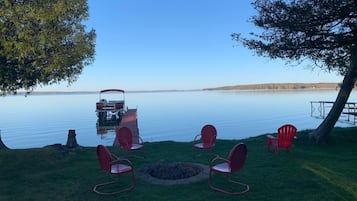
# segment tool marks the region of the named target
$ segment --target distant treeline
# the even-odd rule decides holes
[[[203,90],[282,90],[303,89],[335,89],[339,88],[340,84],[341,83],[268,83],[264,84],[253,84],[243,85],[227,86],[212,88],[207,88]]]

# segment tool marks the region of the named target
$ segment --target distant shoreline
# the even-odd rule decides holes
[[[226,86],[210,88],[197,89],[181,90],[174,90],[176,89],[170,90],[129,90],[125,92],[140,92],[144,93],[157,92],[178,92],[191,91],[214,90],[328,90],[337,89],[340,87],[340,83],[264,83],[262,84],[252,84],[242,85]],[[86,94],[99,93],[99,91],[34,91],[29,94],[34,94],[38,95],[43,94]],[[17,93],[22,95],[27,93],[25,92],[19,92]]]
[[[204,90],[303,90],[301,89],[308,90],[314,90],[333,89],[337,89],[341,86],[340,85],[339,83],[267,83],[263,84],[251,84],[243,85],[227,86],[211,88],[207,88]]]

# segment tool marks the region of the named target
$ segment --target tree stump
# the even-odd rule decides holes
[[[70,129],[68,132],[68,137],[66,146],[69,148],[74,148],[78,147],[78,144],[77,143],[75,130]]]

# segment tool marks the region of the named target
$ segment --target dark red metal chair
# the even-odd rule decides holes
[[[117,136],[116,136],[119,142],[120,147],[127,151],[127,152],[130,156],[130,152],[133,150],[142,150],[143,152],[143,156],[141,157],[145,157],[144,148],[144,143],[141,137],[139,136],[137,136],[138,140],[138,143],[133,143],[133,136],[131,130],[127,127],[122,127],[118,129],[116,133]]]
[[[241,143],[234,146],[231,150],[227,158],[223,158],[218,156],[211,160],[210,165],[210,169],[208,183],[210,188],[219,192],[232,195],[238,195],[243,194],[249,191],[249,185],[236,181],[231,179],[231,174],[240,170],[243,168],[246,159],[247,153],[247,148],[245,144]],[[235,191],[226,190],[221,187],[217,187],[216,185],[213,185],[212,179],[214,171],[216,173],[225,174],[227,178],[228,183],[225,185],[236,189],[235,187],[239,188],[239,190]],[[233,186],[230,184],[238,184]]]
[[[273,146],[275,150],[275,154],[278,155],[279,153],[279,147],[284,148],[292,154],[293,154],[292,145],[292,143],[296,135],[297,130],[296,127],[290,124],[286,124],[278,128],[278,132],[277,137],[275,137],[271,135],[267,135],[267,148],[269,152],[271,144]]]
[[[98,184],[94,186],[93,191],[98,194],[103,195],[111,195],[131,190],[135,187],[135,182],[134,169],[132,164],[130,160],[126,159],[121,159],[113,154],[110,153],[108,149],[104,146],[102,145],[98,145],[97,148],[97,155],[100,165],[101,170],[109,174],[118,176],[116,180],[108,182]],[[114,192],[104,192],[99,190],[100,186],[101,187],[119,182],[119,177],[121,174],[125,174],[126,173],[131,173],[131,177],[132,181],[130,186],[119,190]]]
[[[215,144],[216,140],[217,133],[216,129],[213,125],[209,125],[209,124],[202,127],[201,132],[200,134],[196,135],[193,141],[192,152],[192,157],[195,157],[195,152],[194,154],[195,149],[208,149],[210,152],[210,157],[212,157],[212,150]]]

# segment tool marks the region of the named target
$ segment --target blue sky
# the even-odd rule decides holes
[[[342,77],[333,72],[327,73],[317,68],[313,70],[308,64],[296,65],[286,65],[285,61],[256,56],[253,51],[247,49],[233,41],[229,35],[235,32],[247,37],[250,32],[258,30],[247,20],[256,13],[249,0],[102,0],[89,0],[90,16],[86,23],[88,28],[95,28],[97,35],[95,60],[93,64],[86,67],[76,82],[69,86],[65,83],[36,89],[37,90],[62,90],[67,91],[90,90],[99,90],[107,88],[120,88],[126,90],[160,90],[183,89],[196,89],[243,84],[282,82],[342,82]]]

